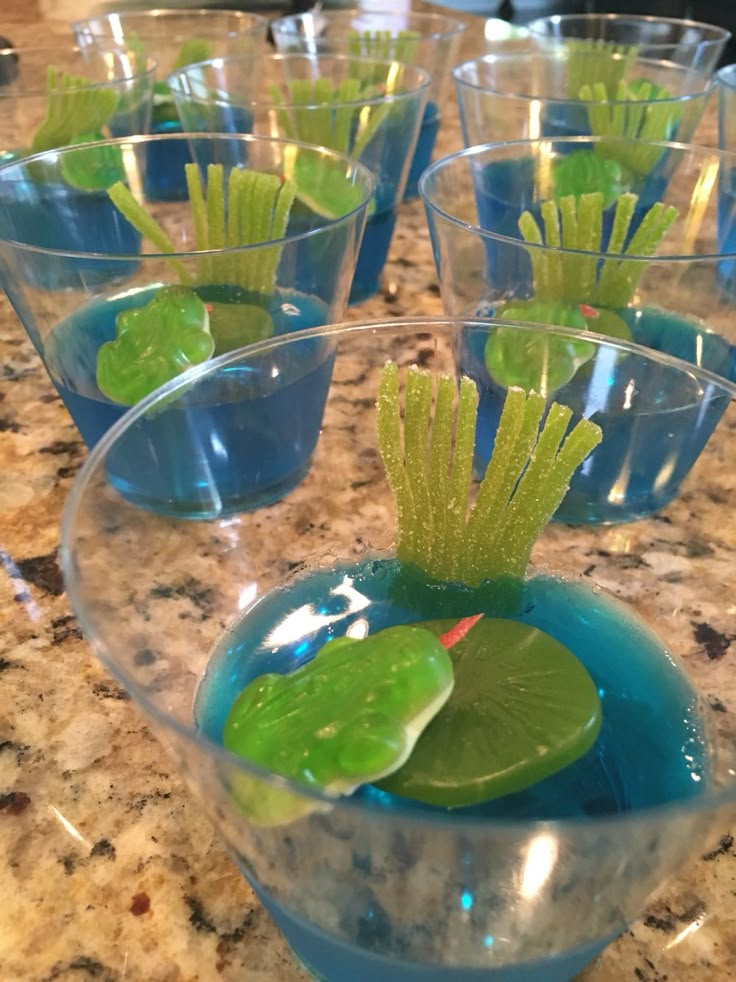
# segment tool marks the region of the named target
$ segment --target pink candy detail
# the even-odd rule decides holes
[[[587,318],[592,318],[594,319],[600,317],[599,311],[589,305],[585,304],[580,304],[579,309],[583,316]]]
[[[484,615],[480,613],[463,618],[460,620],[451,628],[446,633],[439,637],[439,642],[448,650],[465,637],[473,627]]]

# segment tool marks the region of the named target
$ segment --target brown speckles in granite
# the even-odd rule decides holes
[[[27,793],[20,791],[13,791],[0,794],[0,815],[13,816],[18,816],[25,812],[31,803],[31,797]]]
[[[721,856],[724,856],[731,853],[734,845],[734,836],[730,834],[722,836],[718,845],[716,848],[704,854],[703,858],[705,862],[710,862]]]
[[[728,636],[714,628],[710,623],[702,622],[698,623],[692,623],[694,638],[697,644],[701,646],[710,660],[719,660],[725,655],[729,648],[733,639],[733,636]]]
[[[58,549],[46,555],[35,556],[25,559],[18,559],[14,564],[21,579],[36,586],[42,591],[52,596],[60,596],[64,590],[62,575],[58,562]]]
[[[144,892],[140,892],[133,896],[129,910],[132,915],[138,917],[150,912],[151,908],[151,902],[148,894]]]

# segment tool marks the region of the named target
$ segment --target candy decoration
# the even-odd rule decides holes
[[[116,340],[104,343],[97,352],[97,385],[110,400],[127,405],[133,405],[145,396],[186,369],[207,360],[213,354],[214,342],[210,333],[208,313],[204,304],[192,290],[177,285],[160,289],[147,305],[120,313],[116,320]]]
[[[408,758],[421,733],[449,697],[453,684],[452,661],[435,633],[419,627],[397,625],[360,640],[344,637],[328,641],[311,661],[287,675],[268,674],[254,679],[237,697],[224,724],[223,741],[225,747],[249,761],[286,778],[333,795],[348,794],[362,784],[372,782],[400,767]],[[274,788],[256,791],[245,800],[242,787],[239,797],[251,815],[268,824],[284,823],[314,808],[311,800]]]

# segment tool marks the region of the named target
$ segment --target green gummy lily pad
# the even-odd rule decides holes
[[[569,650],[546,633],[513,620],[483,618],[450,651],[456,681],[451,696],[420,737],[407,764],[376,785],[383,790],[432,805],[452,808],[469,806],[523,790],[561,770],[582,756],[595,743],[602,721],[602,709],[596,686],[583,665]],[[454,622],[444,620],[418,624],[441,636]]]
[[[64,153],[60,158],[60,169],[63,180],[69,185],[79,190],[95,191],[108,189],[116,182],[125,179],[125,173],[121,148],[115,146],[95,147],[87,147],[83,145],[104,139],[103,133],[89,133],[78,136],[71,141],[71,145],[81,147],[77,151]]]
[[[614,311],[604,308],[595,308],[595,310],[586,311],[586,325],[589,330],[616,339],[628,341],[632,340],[631,330],[621,316]]]
[[[333,219],[347,215],[359,206],[363,197],[363,191],[360,185],[352,181],[345,173],[345,165],[326,156],[320,157],[312,153],[299,153],[295,161],[291,178],[296,188],[296,198],[321,217]]]
[[[214,357],[270,337],[274,334],[274,323],[268,312],[263,308],[254,304],[207,302],[205,306],[209,314],[209,324],[210,332],[215,344]]]
[[[300,784],[335,794],[345,794],[398,768],[409,756],[422,730],[445,703],[453,687],[452,661],[435,632],[412,625],[388,628],[361,640],[341,637],[325,643],[313,659],[289,674],[268,674],[257,677],[238,695],[227,717],[223,733],[223,746],[250,762]],[[262,823],[275,824],[286,822],[311,809],[310,801],[280,788],[245,796],[242,789],[238,796],[242,807]]]

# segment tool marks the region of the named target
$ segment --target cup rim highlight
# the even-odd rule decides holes
[[[58,258],[109,261],[157,261],[233,253],[240,254],[272,246],[284,246],[290,243],[309,239],[350,220],[369,204],[375,192],[375,178],[370,169],[358,161],[331,149],[293,140],[247,134],[193,133],[173,133],[124,137],[47,151],[0,165],[0,188],[12,179],[5,176],[14,168],[19,169],[51,157],[97,148],[118,146],[122,147],[166,141],[217,140],[281,145],[309,151],[345,164],[346,173],[359,175],[368,190],[364,199],[349,212],[334,219],[325,219],[318,228],[250,245],[211,250],[191,250],[172,253],[104,253],[69,251],[36,246],[15,239],[4,239],[5,243],[14,249],[26,253],[53,256]]]
[[[485,239],[508,243],[526,250],[541,250],[562,255],[599,256],[603,258],[616,257],[617,253],[589,252],[561,247],[552,247],[544,244],[527,242],[520,237],[509,236],[468,223],[446,211],[433,200],[428,188],[431,178],[438,172],[464,158],[476,158],[485,155],[492,156],[494,151],[517,146],[521,149],[553,147],[557,144],[567,146],[578,144],[584,147],[600,142],[631,144],[642,147],[660,147],[667,150],[711,155],[720,159],[724,158],[736,168],[736,154],[718,148],[672,142],[631,140],[623,138],[584,136],[503,141],[499,143],[480,144],[466,148],[433,162],[423,173],[420,179],[418,189],[426,209],[430,209],[448,223]],[[643,262],[649,264],[729,261],[736,258],[736,253],[719,252],[714,254],[666,255],[645,256],[635,255],[626,255],[626,261]]]
[[[479,318],[439,317],[416,317],[377,321],[339,323],[270,338],[225,354],[188,370],[159,388],[130,409],[108,430],[94,447],[76,478],[66,500],[61,526],[60,562],[70,605],[76,614],[85,637],[104,666],[131,694],[148,716],[186,741],[202,747],[225,765],[338,811],[343,809],[375,820],[395,822],[398,814],[371,802],[350,797],[334,797],[304,786],[248,762],[196,730],[193,724],[187,725],[154,705],[140,686],[110,659],[87,619],[78,589],[73,549],[74,525],[88,486],[96,474],[102,469],[108,452],[122,434],[160,403],[168,402],[201,380],[245,359],[258,356],[313,339],[339,339],[346,336],[413,334],[435,328],[451,333],[469,327],[501,327],[531,333],[540,332],[539,324]],[[401,812],[401,822],[438,825],[470,831],[528,828],[570,830],[594,826],[597,832],[626,825],[660,821],[663,814],[696,812],[736,800],[736,779],[731,786],[629,813],[554,820],[460,819],[437,812]],[[553,326],[541,328],[564,338],[579,339],[630,353],[697,378],[731,396],[736,396],[736,383],[670,355],[629,342],[570,328]]]
[[[423,11],[413,11],[399,12],[390,10],[366,9],[354,8],[350,9],[330,8],[317,11],[318,16],[330,21],[348,20],[352,18],[360,18],[368,22],[372,19],[389,20],[401,20],[407,23],[407,29],[412,30],[408,22],[415,22],[419,25],[435,24],[437,28],[421,34],[421,40],[448,40],[462,35],[468,28],[468,23],[460,18],[444,13]],[[314,18],[316,11],[307,11],[274,18],[270,23],[270,29],[286,35],[290,34],[300,36],[298,30],[288,30],[287,26],[293,26]],[[315,36],[305,35],[308,39],[317,40]]]
[[[181,97],[187,97],[200,104],[237,105],[222,99],[211,99],[186,93],[182,83],[189,79],[190,72],[209,68],[218,69],[225,68],[230,64],[240,63],[247,65],[250,61],[256,65],[265,62],[286,62],[293,61],[353,63],[368,66],[380,66],[390,73],[393,67],[399,65],[406,71],[415,73],[418,77],[414,86],[405,91],[361,99],[329,102],[331,108],[371,106],[399,103],[428,90],[432,81],[429,71],[418,66],[390,60],[359,58],[344,54],[274,53],[269,54],[237,55],[210,59],[185,66],[168,76],[166,84]],[[285,109],[323,109],[327,103],[295,103],[256,98],[240,105]]]
[[[159,7],[150,9],[132,9],[98,13],[92,16],[74,21],[71,26],[74,36],[119,44],[125,42],[122,34],[119,41],[104,32],[93,30],[91,25],[110,24],[113,18],[117,18],[122,33],[122,25],[124,21],[146,23],[151,23],[157,20],[166,21],[200,19],[204,23],[223,16],[231,20],[243,22],[249,25],[246,29],[216,30],[211,27],[209,32],[201,36],[207,39],[253,35],[261,35],[265,38],[268,27],[268,20],[260,14],[248,11],[214,7],[182,7],[176,8]],[[173,33],[165,38],[166,43],[176,44],[190,39],[192,35],[183,27],[181,33]],[[159,36],[142,34],[136,31],[140,39],[144,42],[161,40]]]
[[[575,40],[579,38],[575,35],[551,34],[540,29],[542,24],[558,25],[575,21],[590,23],[602,23],[619,22],[673,25],[699,29],[703,35],[701,40],[690,42],[693,46],[725,44],[733,34],[728,29],[702,21],[686,18],[664,17],[646,14],[606,13],[581,13],[559,14],[536,18],[525,25],[531,36],[553,40]],[[671,48],[675,42],[656,42],[641,42],[645,48]]]
[[[713,78],[705,73],[693,68],[686,68],[675,63],[648,58],[636,58],[636,63],[645,67],[650,64],[658,69],[685,76],[685,80],[696,80],[704,86],[696,91],[688,91],[675,96],[642,100],[593,99],[585,100],[540,94],[532,95],[486,84],[479,84],[464,78],[464,73],[470,71],[470,67],[480,64],[531,63],[540,59],[547,62],[564,61],[568,53],[561,49],[526,52],[512,52],[484,55],[464,62],[452,69],[452,76],[457,87],[484,94],[526,102],[540,102],[552,105],[577,106],[586,107],[591,105],[638,106],[680,104],[700,99],[708,99],[714,84]],[[587,56],[595,59],[597,54]]]
[[[154,77],[158,66],[157,60],[146,54],[144,68],[129,74],[121,73],[105,80],[92,80],[82,88],[86,91],[91,89],[98,90],[117,89],[125,85]],[[15,54],[20,58],[24,55],[49,53],[47,66],[54,65],[58,58],[59,47],[25,45],[0,48],[0,57]],[[0,88],[0,101],[18,99],[48,97],[48,87],[17,88],[13,82],[9,87],[12,91],[7,92]],[[84,57],[85,49],[75,42],[64,49],[67,54],[71,51]],[[110,53],[120,55],[122,59],[131,54],[130,50],[120,47],[113,47]],[[73,87],[64,91],[73,92],[80,91],[80,87]],[[115,71],[121,70],[122,65],[116,64]]]

